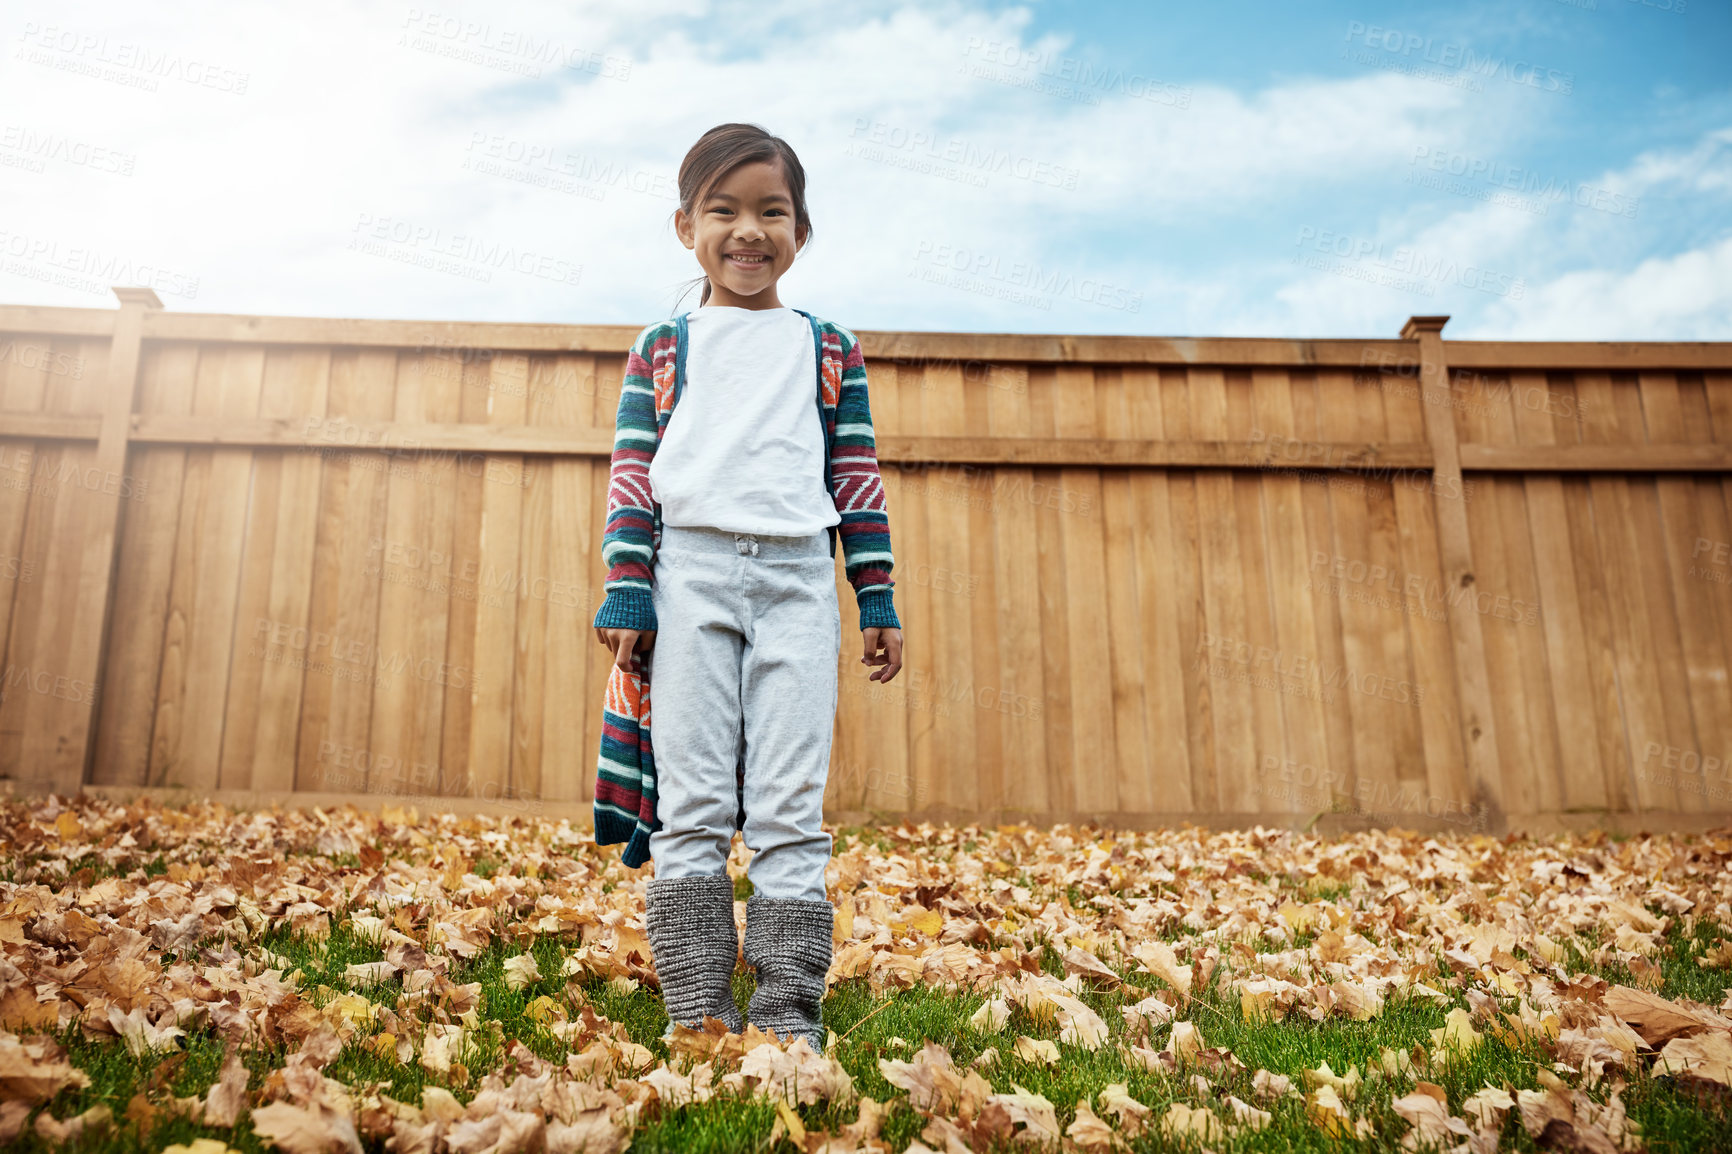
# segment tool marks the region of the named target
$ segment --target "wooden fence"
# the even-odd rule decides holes
[[[1330,821],[1491,830],[1540,823],[1705,827],[1732,809],[1732,343],[1444,342],[1444,317],[1415,317],[1391,340],[1198,339],[863,332],[908,664],[889,687],[867,681],[845,580],[841,700],[827,802],[832,815],[1293,825],[1330,811]],[[604,576],[599,552],[618,383],[635,326],[484,324],[175,314],[146,289],[118,288],[119,310],[0,306],[0,773],[17,790],[158,787],[257,797],[359,795],[587,811],[608,658],[589,627]]]

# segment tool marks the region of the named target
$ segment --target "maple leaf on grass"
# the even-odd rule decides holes
[[[64,1048],[52,1038],[36,1035],[21,1038],[10,1033],[0,1033],[0,1102],[20,1101],[32,1105],[46,1101],[66,1087],[84,1088],[90,1085],[89,1076],[69,1065]]]

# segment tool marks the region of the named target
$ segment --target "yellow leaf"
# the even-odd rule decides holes
[[[1207,1109],[1190,1107],[1175,1101],[1161,1121],[1162,1132],[1169,1140],[1178,1141],[1189,1135],[1195,1135],[1200,1141],[1207,1142],[1217,1141],[1225,1137],[1225,1129],[1218,1119]]]
[[[1330,1137],[1343,1137],[1351,1134],[1351,1120],[1347,1107],[1332,1085],[1321,1085],[1306,1098],[1306,1111],[1309,1118]]]
[[[806,1138],[806,1131],[798,1115],[788,1104],[784,1099],[776,1098],[775,1103],[777,1116],[782,1125],[786,1127],[789,1135],[797,1147],[804,1147]]]
[[[549,996],[541,995],[530,1002],[524,1012],[525,1016],[536,1023],[544,1025],[565,1018],[563,1008]]]
[[[1355,1098],[1362,1079],[1357,1066],[1350,1066],[1344,1076],[1336,1076],[1326,1061],[1317,1070],[1303,1070],[1303,1079],[1308,1086],[1331,1090],[1342,1099],[1351,1100]]]
[[[76,815],[70,812],[62,812],[56,820],[55,827],[60,837],[64,840],[71,840],[79,838],[84,831]]]
[[[1481,1036],[1473,1027],[1470,1013],[1459,1006],[1446,1013],[1446,1025],[1430,1032],[1434,1044],[1440,1052],[1447,1054],[1452,1048],[1461,1053],[1471,1052],[1480,1042]]]
[[[1202,1035],[1194,1023],[1187,1021],[1178,1021],[1173,1023],[1172,1030],[1167,1043],[1162,1052],[1171,1053],[1176,1060],[1183,1062],[1192,1060],[1204,1046]]]
[[[1013,1047],[1014,1054],[1021,1060],[1053,1065],[1060,1060],[1060,1052],[1053,1041],[1046,1039],[1037,1039],[1024,1035],[1017,1038]]]
[[[503,966],[507,986],[513,990],[521,990],[542,979],[535,959],[532,955],[525,953],[508,958]]]
[[[969,1019],[971,1027],[978,1032],[987,1033],[996,1033],[1003,1029],[1007,1023],[1009,1014],[1009,1006],[1002,996],[986,1000]]]

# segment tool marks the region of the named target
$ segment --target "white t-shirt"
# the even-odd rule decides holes
[[[841,521],[825,483],[824,431],[818,403],[816,354],[810,321],[789,307],[755,310],[726,306],[702,306],[689,313],[684,384],[648,471],[652,494],[662,507],[663,525],[708,527],[732,532],[790,536],[811,535]]]

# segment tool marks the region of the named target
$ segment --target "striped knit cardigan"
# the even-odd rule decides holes
[[[652,496],[647,471],[684,387],[687,314],[642,329],[628,356],[616,420],[602,553],[606,566],[605,597],[592,625],[650,631],[658,628],[651,594],[655,553],[661,538],[661,507]],[[901,628],[892,602],[892,555],[886,506],[876,456],[864,361],[857,338],[847,329],[797,309],[811,324],[818,368],[815,396],[825,433],[826,483],[841,521],[829,531],[832,558],[841,539],[846,577],[855,592],[861,628]],[[594,797],[595,839],[598,846],[626,842],[621,861],[634,869],[649,860],[649,835],[659,829],[650,720],[650,674],[653,650],[634,652],[630,672],[611,665],[604,707],[603,729]],[[744,828],[744,761],[736,766],[737,828]]]

